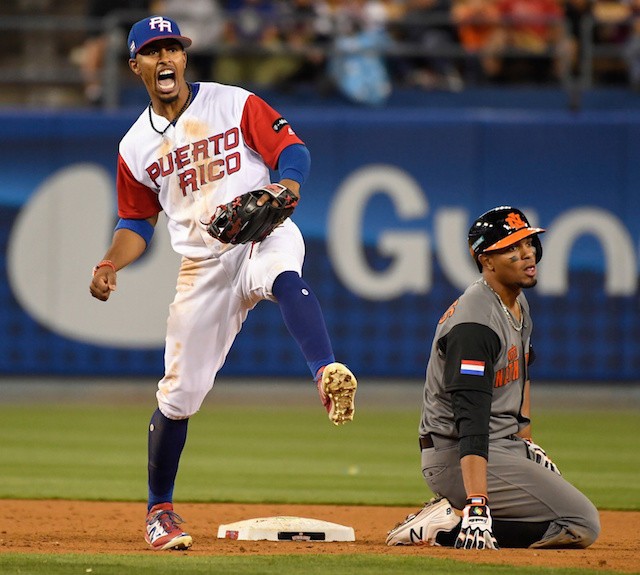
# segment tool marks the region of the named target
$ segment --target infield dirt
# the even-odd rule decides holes
[[[601,511],[602,534],[595,544],[584,550],[551,550],[505,549],[498,551],[462,551],[440,547],[387,547],[384,542],[386,532],[416,508],[363,506],[220,504],[176,504],[176,510],[187,522],[183,527],[195,538],[191,550],[171,553],[186,553],[198,555],[335,554],[376,554],[417,555],[496,564],[519,566],[572,567],[638,573],[640,536],[636,528],[640,521],[640,512]],[[0,552],[29,553],[64,553],[109,554],[154,553],[143,540],[145,505],[140,503],[98,502],[51,500],[3,500],[3,524],[0,528]],[[217,529],[220,524],[253,518],[287,515],[320,519],[354,527],[356,542],[340,543],[284,541],[285,542],[217,540]],[[117,532],[112,528],[117,523]]]

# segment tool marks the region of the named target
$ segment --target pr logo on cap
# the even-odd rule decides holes
[[[160,16],[158,17],[153,17],[149,18],[149,28],[152,30],[166,31],[167,32],[172,33],[172,22]]]
[[[136,54],[147,44],[154,41],[165,39],[173,39],[179,42],[184,48],[188,48],[192,43],[191,39],[181,35],[178,24],[172,19],[160,16],[151,16],[135,23],[132,27],[129,34],[127,42],[130,58],[135,58]]]

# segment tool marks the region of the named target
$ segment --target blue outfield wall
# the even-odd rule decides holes
[[[436,321],[457,295],[478,276],[464,245],[467,228],[476,215],[496,205],[509,204],[520,206],[535,223],[547,228],[538,286],[527,293],[532,309],[537,360],[532,370],[533,378],[551,380],[637,380],[640,369],[640,332],[638,312],[638,256],[640,232],[640,112],[489,111],[407,108],[395,110],[305,108],[280,109],[312,151],[312,173],[294,218],[307,238],[305,275],[321,301],[337,356],[362,376],[422,378]],[[174,288],[177,262],[163,227],[159,227],[150,250],[140,261],[119,273],[118,290],[106,304],[92,299],[88,291],[91,269],[107,248],[115,220],[115,159],[119,140],[138,112],[21,113],[0,112],[0,374],[161,376],[164,327]],[[283,326],[277,306],[264,301],[251,313],[222,370],[229,375],[307,376],[306,363]]]

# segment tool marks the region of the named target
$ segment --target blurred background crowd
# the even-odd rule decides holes
[[[459,91],[478,86],[526,85],[581,86],[601,85],[640,89],[640,0],[157,0],[3,0],[0,10],[0,83],[0,104],[27,106],[103,106],[111,109],[122,104],[128,83],[132,82],[126,66],[126,35],[131,23],[151,13],[165,14],[179,21],[183,33],[194,40],[190,53],[190,79],[219,81],[257,89],[291,91],[308,89],[317,94],[336,95],[360,105],[383,105],[393,90]]]

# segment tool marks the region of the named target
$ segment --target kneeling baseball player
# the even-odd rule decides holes
[[[284,118],[259,97],[241,88],[210,82],[190,83],[184,78],[191,39],[181,35],[176,21],[155,15],[133,24],[128,39],[129,67],[143,82],[151,101],[120,142],[117,173],[118,221],[109,250],[95,267],[90,289],[92,296],[105,302],[116,288],[116,272],[138,259],[148,247],[160,212],[164,210],[173,247],[182,257],[174,301],[170,306],[166,332],[165,371],[156,391],[158,407],[151,417],[148,438],[148,504],[143,536],[153,549],[189,549],[193,538],[179,526],[182,520],[173,510],[173,490],[190,419],[200,408],[250,310],[264,299],[278,304],[287,327],[304,355],[330,419],[337,426],[353,419],[357,380],[345,365],[336,362],[318,300],[301,276],[305,250],[303,237],[290,217],[298,201],[300,188],[310,171],[309,151]],[[270,169],[279,172],[279,183],[270,182]]]
[[[469,251],[482,275],[444,313],[436,329],[427,370],[419,438],[423,477],[436,497],[421,510],[409,516],[389,532],[386,541],[387,545],[444,545],[463,549],[534,548],[584,548],[595,542],[600,530],[598,511],[585,495],[564,479],[545,451],[532,440],[529,393],[529,366],[535,358],[531,344],[532,322],[523,290],[536,286],[537,264],[543,255],[539,235],[546,230],[531,226],[521,210],[502,205],[485,213],[472,224],[468,234]]]

